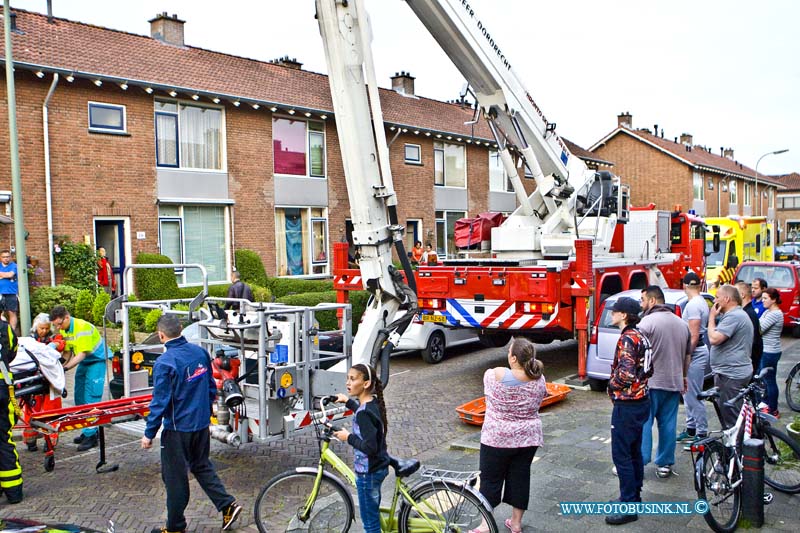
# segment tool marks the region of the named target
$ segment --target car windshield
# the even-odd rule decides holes
[[[750,284],[754,278],[761,278],[766,280],[769,287],[776,288],[793,288],[795,284],[791,266],[769,265],[743,265],[740,269],[736,277],[737,281],[743,281]]]
[[[723,266],[724,264],[725,255],[727,243],[723,241],[720,245],[719,251],[713,252],[713,249],[709,244],[708,249],[712,251],[711,255],[707,258],[707,267],[714,267]]]

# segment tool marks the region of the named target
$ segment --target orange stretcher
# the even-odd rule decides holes
[[[25,396],[18,398],[22,415],[14,428],[21,429],[27,435],[42,436],[45,442],[44,468],[48,473],[55,468],[55,451],[58,441],[59,433],[91,427],[98,427],[100,459],[95,469],[99,473],[111,472],[118,469],[118,464],[106,466],[104,425],[139,419],[148,414],[151,395],[131,397],[83,405],[49,410],[37,410],[31,406],[31,402]]]
[[[467,424],[479,426],[482,426],[485,417],[486,405],[485,397],[480,397],[457,407],[456,410],[460,419]],[[541,404],[542,408],[564,400],[571,390],[568,386],[562,384],[552,383],[546,383],[547,393]]]

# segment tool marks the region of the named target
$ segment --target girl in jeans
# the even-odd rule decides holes
[[[765,376],[766,394],[766,401],[772,414],[778,417],[778,388],[776,379],[777,365],[781,355],[781,347],[780,338],[784,321],[784,317],[780,307],[781,300],[780,293],[774,288],[767,288],[762,295],[762,299],[765,310],[759,320],[761,334],[763,342],[763,353],[757,373],[767,366],[774,369]]]
[[[388,474],[389,458],[386,447],[387,418],[382,385],[371,366],[356,363],[348,372],[346,386],[348,394],[355,399],[341,393],[337,395],[337,402],[346,403],[347,408],[354,412],[352,433],[344,429],[335,432],[336,437],[354,447],[354,466],[359,506],[364,533],[381,533],[380,516],[381,484]]]

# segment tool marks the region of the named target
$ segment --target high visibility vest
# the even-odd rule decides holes
[[[84,320],[71,317],[70,325],[67,330],[61,330],[67,349],[76,354],[83,352],[87,352],[87,357],[83,360],[89,362],[93,360],[104,360],[105,354],[105,346],[101,335],[98,329],[92,324]]]

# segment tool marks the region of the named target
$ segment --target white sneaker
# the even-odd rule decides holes
[[[670,465],[666,465],[668,466],[658,466],[656,470],[656,473],[657,477],[662,478],[666,478],[670,477],[673,473],[672,469]]]
[[[617,468],[618,467],[614,466],[612,468],[612,473],[614,476],[618,476]]]

